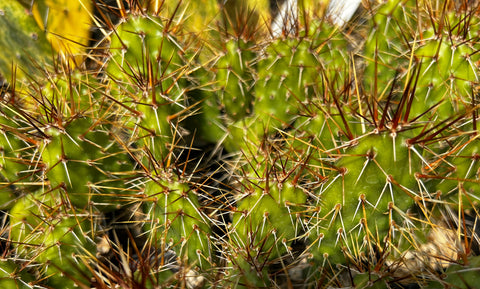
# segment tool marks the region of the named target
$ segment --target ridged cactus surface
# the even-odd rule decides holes
[[[7,81],[17,78],[19,79],[33,72],[37,65],[42,65],[42,63],[49,60],[51,56],[51,49],[46,37],[41,28],[37,26],[33,16],[29,14],[20,4],[15,1],[4,1],[0,5],[0,22],[2,27],[2,31],[0,35],[0,45],[3,51],[0,60],[0,72],[3,79]]]
[[[21,1],[0,5],[0,21],[9,27],[0,43],[6,52],[0,63],[2,78],[0,110],[0,178],[1,239],[0,284],[7,288],[425,288],[449,287],[472,288],[480,246],[477,232],[480,160],[478,133],[478,27],[479,4],[454,1],[365,1],[350,22],[340,18],[339,1],[319,4],[276,1],[258,3],[235,1],[73,1],[69,7],[81,7],[82,24],[102,32],[101,39],[88,39],[89,32],[51,29],[66,1],[33,1],[33,6]],[[60,39],[75,40],[75,52],[51,42],[53,33]],[[283,29],[278,30],[277,15],[290,15]],[[36,23],[47,6],[53,12],[44,22]],[[12,74],[11,63],[17,64],[17,74]],[[301,10],[284,13],[289,6]]]

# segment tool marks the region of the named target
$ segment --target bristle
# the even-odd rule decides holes
[[[35,1],[34,5],[0,4],[0,19],[19,37],[7,35],[0,45],[11,59],[1,62],[0,141],[0,192],[2,261],[0,265],[0,287],[17,288],[303,288],[429,288],[446,287],[473,288],[479,253],[478,219],[480,156],[478,130],[478,3],[459,1],[368,1],[337,10],[340,1],[324,3],[229,1],[100,1],[82,7],[95,34],[88,40],[83,31],[69,38],[69,29],[43,31],[24,10],[40,13],[46,4],[53,9],[49,24],[62,9],[85,3],[76,1],[64,7],[62,1]],[[59,51],[43,47],[53,32],[73,45]],[[39,43],[38,50],[25,50],[25,43]]]

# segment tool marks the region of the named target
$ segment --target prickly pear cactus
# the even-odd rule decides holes
[[[34,117],[37,121],[34,127],[40,131],[39,137],[34,138],[41,149],[40,157],[43,171],[43,179],[48,182],[51,188],[56,189],[60,188],[68,192],[68,199],[71,204],[79,208],[85,208],[93,205],[98,209],[106,211],[114,209],[122,203],[120,196],[125,196],[129,194],[122,188],[123,181],[131,170],[131,165],[129,157],[121,143],[116,142],[116,134],[121,133],[121,125],[116,124],[116,116],[109,111],[110,107],[106,106],[101,91],[105,88],[88,74],[74,73],[65,70],[55,75],[49,75],[48,81],[41,85],[31,87],[32,100],[28,103],[23,111],[19,109],[16,113],[23,114],[25,118],[26,129],[32,127],[30,119]],[[30,108],[36,108],[36,113],[24,111]]]
[[[253,78],[253,73],[249,70],[254,69],[253,64],[255,53],[249,45],[252,46],[252,43],[246,42],[242,39],[232,39],[225,44],[225,52],[220,57],[216,64],[217,70],[217,81],[220,88],[220,99],[224,107],[226,115],[233,121],[239,120],[252,113],[253,92],[252,91],[254,79]]]
[[[394,242],[396,224],[401,224],[409,221],[404,216],[404,212],[414,204],[418,189],[418,185],[415,175],[422,167],[422,161],[416,154],[419,150],[409,145],[409,132],[398,132],[394,137],[388,131],[366,135],[354,141],[351,147],[346,148],[335,163],[335,169],[320,194],[322,202],[319,213],[323,222],[311,232],[310,236],[318,249],[314,254],[318,254],[318,258],[328,257],[331,262],[337,263],[346,257],[350,258],[352,253],[370,255],[377,240],[381,242]],[[352,249],[360,244],[356,251]],[[342,250],[345,255],[339,254]]]
[[[0,105],[1,109],[0,121],[1,129],[0,143],[1,155],[0,163],[1,167],[0,171],[2,179],[0,189],[0,197],[2,209],[10,208],[14,203],[16,197],[24,189],[31,189],[32,187],[28,185],[30,176],[34,173],[35,169],[34,157],[35,151],[33,148],[36,142],[27,136],[24,124],[28,121],[19,115],[6,104],[3,101]]]
[[[364,51],[361,56],[365,58],[365,69],[363,77],[366,92],[372,95],[379,96],[386,94],[385,89],[395,83],[395,78],[400,77],[409,71],[409,64],[411,56],[411,43],[416,37],[412,35],[412,31],[417,31],[417,16],[415,11],[416,1],[394,0],[396,1],[385,1],[378,6],[374,6],[370,9],[375,9],[368,20],[371,22],[371,27],[364,45]]]
[[[229,151],[242,150],[247,151],[259,145],[264,137],[274,134],[275,130],[282,130],[296,123],[303,121],[298,119],[304,117],[298,112],[310,105],[315,95],[324,94],[324,98],[330,101],[335,97],[334,89],[343,90],[350,86],[350,62],[348,58],[348,43],[340,30],[324,22],[311,22],[311,27],[297,38],[275,39],[265,44],[256,44],[262,48],[260,54],[255,62],[256,73],[249,77],[255,79],[252,90],[253,96],[250,115],[227,125],[228,135],[225,140],[225,146]]]
[[[460,201],[462,206],[466,209],[475,207],[475,203],[474,199],[478,198],[480,193],[478,183],[480,180],[480,156],[478,135],[473,136],[468,136],[460,137],[456,144],[447,152],[445,154],[445,159],[442,165],[443,172],[441,181],[436,188],[443,193],[445,199],[449,199],[456,202]],[[466,198],[461,198],[464,194]]]
[[[0,263],[0,283],[17,288],[155,288],[159,287],[209,288],[218,284],[232,288],[292,288],[296,286],[326,288],[403,286],[410,279],[419,287],[438,286],[471,287],[469,271],[478,268],[475,260],[479,173],[477,76],[478,72],[478,12],[448,0],[442,5],[425,1],[388,1],[362,4],[365,13],[343,27],[337,27],[331,13],[323,17],[322,8],[284,14],[299,16],[290,34],[275,38],[263,28],[252,2],[130,1],[105,2],[121,21],[112,24],[106,8],[95,20],[106,20],[101,29],[112,29],[80,66],[73,68],[67,62],[41,67],[34,75],[25,63],[30,80],[2,85],[0,108],[0,209],[5,212],[0,241],[7,262]],[[452,254],[428,253],[441,266],[434,269],[421,258],[412,263],[409,256],[421,256],[422,248],[430,247],[430,231],[439,231],[438,220],[452,228],[454,243]],[[414,263],[428,268],[420,274],[408,266]],[[197,29],[198,17],[207,17],[209,22]],[[272,11],[290,7],[276,1]],[[19,27],[10,17],[7,24]],[[299,3],[299,7],[312,7],[307,3]],[[444,270],[446,277],[433,271]],[[12,42],[17,48],[24,42]],[[465,264],[460,268],[449,264]]]
[[[479,24],[478,19],[472,19],[467,22],[462,21],[469,15],[465,12],[447,12],[447,14],[432,21],[428,30],[424,32],[414,53],[421,65],[418,70],[418,77],[415,103],[413,107],[416,116],[428,109],[432,110],[427,116],[434,114],[442,121],[449,116],[461,114],[468,110],[474,101],[472,97],[472,92],[479,82],[478,69],[477,65],[480,59],[477,53],[480,43],[477,31]]]
[[[137,145],[146,148],[156,160],[163,161],[174,145],[173,140],[178,128],[176,124],[183,109],[187,110],[188,104],[185,93],[187,89],[187,84],[184,76],[187,72],[187,67],[183,56],[185,52],[169,31],[162,18],[148,15],[135,15],[117,26],[110,45],[111,56],[107,70],[115,86],[114,91],[117,95],[118,100],[129,104],[134,115],[130,125],[131,129],[141,131]],[[124,90],[131,93],[125,95]]]
[[[283,256],[292,256],[299,252],[293,252],[292,244],[299,242],[303,231],[302,221],[300,212],[303,211],[307,196],[300,183],[297,182],[301,168],[291,168],[284,172],[280,166],[294,160],[263,159],[259,154],[256,159],[247,163],[242,174],[238,178],[238,188],[236,204],[228,234],[233,242],[231,250],[233,256],[238,256],[231,260],[231,265],[234,269],[233,279],[237,278],[240,282],[255,286],[269,286],[268,276],[270,268],[270,264],[275,262]],[[290,167],[289,163],[286,167]]]
[[[119,185],[123,183],[121,172],[127,172],[130,168],[129,159],[122,149],[115,145],[113,136],[100,127],[95,127],[92,120],[87,118],[78,118],[70,121],[62,127],[50,127],[45,130],[46,137],[44,141],[42,159],[46,166],[46,175],[53,188],[61,187],[68,192],[69,201],[80,209],[92,205],[101,210],[111,210],[122,204],[122,200],[128,202],[127,192]]]
[[[3,52],[0,58],[0,75],[4,80],[9,81],[25,77],[25,74],[32,74],[36,69],[36,65],[41,66],[49,62],[52,54],[51,46],[47,40],[44,32],[37,25],[32,15],[29,15],[27,10],[15,1],[3,1],[0,5],[0,23],[2,30],[0,33],[0,46]],[[15,65],[19,66],[15,70]]]
[[[28,273],[26,267],[16,264],[13,260],[9,259],[4,259],[0,261],[0,285],[4,288],[18,288],[23,289],[32,288],[34,281],[34,277]]]
[[[68,194],[57,189],[47,192],[39,191],[25,196],[18,200],[10,212],[10,228],[11,240],[14,241],[15,252],[19,257],[30,260],[42,267],[41,271],[45,276],[49,276],[47,283],[54,288],[74,288],[74,284],[87,283],[86,276],[89,275],[81,260],[82,256],[92,254],[96,248],[92,238],[95,227],[87,211],[76,210],[69,206]]]
[[[181,181],[172,176],[165,175],[154,178],[146,184],[144,191],[145,197],[143,201],[144,211],[147,217],[144,229],[149,235],[150,241],[157,244],[157,247],[162,249],[162,255],[171,250],[175,252],[184,265],[205,269],[210,267],[213,250],[210,239],[211,231],[209,223],[209,219],[200,205],[196,193],[196,189]]]
[[[265,57],[258,64],[258,81],[255,87],[256,98],[255,107],[255,112],[261,120],[265,120],[273,122],[270,126],[279,128],[288,124],[295,116],[299,105],[306,100],[314,88],[312,87],[318,80],[317,78],[320,73],[316,70],[321,66],[313,51],[312,43],[308,40],[286,39],[278,39],[269,44],[266,48]]]

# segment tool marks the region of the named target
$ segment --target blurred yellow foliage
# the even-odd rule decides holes
[[[176,19],[180,22],[185,30],[200,35],[211,29],[217,29],[217,25],[224,25],[228,28],[230,32],[240,32],[240,27],[245,27],[249,26],[252,30],[261,27],[266,27],[270,20],[269,9],[269,0],[194,0],[151,0],[149,6],[151,10],[164,16],[169,17],[174,14]],[[248,33],[252,31],[244,31],[244,33]]]
[[[59,52],[63,59],[74,65],[78,65],[83,61],[84,53],[89,41],[91,24],[93,17],[92,12],[93,6],[91,0],[20,0],[19,2],[32,11],[32,13],[39,27],[46,32],[46,36],[56,51]]]
[[[251,37],[267,37],[272,19],[271,10],[276,5],[281,6],[276,10],[280,11],[282,5],[291,0],[138,0],[144,7],[148,7],[151,12],[157,13],[168,18],[174,15],[174,20],[181,25],[185,33],[192,33],[201,38],[212,29],[217,29],[217,25],[221,25],[231,33]],[[66,61],[75,66],[79,65],[83,60],[89,40],[91,28],[93,21],[93,0],[16,0],[31,11],[40,28],[45,31],[46,35],[52,46],[62,57]],[[298,8],[311,14],[319,14],[319,9],[323,11],[330,0],[298,0]]]
[[[217,29],[216,25],[221,25],[231,33],[251,37],[267,37],[271,30],[272,18],[276,16],[271,14],[272,12],[280,14],[280,17],[285,16],[285,9],[298,9],[299,15],[303,15],[305,13],[310,16],[319,17],[323,16],[330,1],[328,0],[150,0],[150,9],[167,17],[174,14],[181,22],[186,31],[193,32],[200,35],[205,32],[211,29]]]

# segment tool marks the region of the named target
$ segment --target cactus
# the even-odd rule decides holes
[[[119,148],[111,145],[113,137],[98,127],[92,129],[93,123],[90,119],[84,118],[70,120],[64,127],[50,127],[45,132],[46,136],[43,149],[42,159],[46,167],[46,174],[52,188],[62,187],[69,192],[68,196],[71,203],[80,208],[84,208],[92,204],[102,210],[110,210],[119,206],[124,202],[128,202],[128,192],[120,186],[124,177],[123,172],[127,172],[131,168],[127,155]]]
[[[265,159],[260,155],[256,156],[254,160],[248,162],[239,172],[235,196],[237,194],[236,207],[232,215],[232,222],[228,229],[228,235],[232,242],[231,247],[230,264],[233,268],[232,282],[239,282],[255,286],[270,286],[268,275],[274,262],[281,263],[284,257],[299,253],[293,252],[292,245],[296,242],[302,242],[301,237],[303,230],[301,216],[307,196],[298,179],[303,167],[295,167],[294,160],[284,159],[271,148],[273,152],[266,154],[272,158]]]
[[[16,287],[83,288],[155,288],[159,286],[202,288],[229,286],[233,288],[326,287],[401,286],[412,279],[420,288],[440,285],[468,287],[470,276],[451,262],[475,269],[475,231],[466,214],[476,215],[479,176],[477,76],[478,60],[477,13],[468,7],[453,11],[454,3],[448,1],[441,7],[429,2],[391,1],[365,7],[368,14],[345,26],[321,7],[311,7],[311,3],[298,4],[308,10],[292,12],[295,31],[287,31],[275,39],[263,29],[254,6],[236,1],[223,3],[164,2],[132,0],[126,4],[118,0],[119,23],[113,24],[103,15],[110,32],[96,51],[84,56],[93,61],[87,66],[70,67],[68,63],[57,63],[29,73],[28,77],[3,87],[0,108],[1,187],[0,198],[6,221],[1,243],[7,245],[3,283]],[[442,221],[456,231],[452,254],[433,253],[441,268],[423,264],[424,268],[445,270],[447,277],[425,270],[420,277],[409,265],[424,262],[422,248],[428,248],[430,232],[440,231]],[[198,20],[193,7],[210,20],[207,26],[193,27]]]
[[[318,259],[328,255],[330,262],[338,263],[345,257],[338,253],[342,250],[348,250],[343,252],[347,258],[359,256],[348,256],[354,252],[359,255],[364,250],[364,254],[368,257],[377,240],[381,242],[394,242],[395,224],[401,224],[409,219],[402,214],[414,204],[418,185],[415,175],[422,167],[422,161],[415,154],[408,143],[408,133],[398,132],[396,137],[392,137],[388,131],[377,134],[373,133],[358,139],[358,143],[346,149],[335,163],[335,168],[324,188],[320,193],[322,204],[320,208],[322,213],[321,218],[325,224],[315,225],[311,232],[311,237],[319,250],[315,254],[319,254]],[[356,252],[351,248],[355,246],[359,246]],[[391,166],[390,164],[400,164]]]
[[[396,0],[390,1],[374,6],[370,9],[376,9],[371,13],[372,17],[369,19],[372,28],[368,33],[363,52],[361,56],[365,59],[365,68],[363,80],[366,91],[370,94],[380,97],[384,96],[388,91],[383,90],[390,86],[394,81],[396,77],[402,76],[410,71],[409,67],[411,46],[410,41],[414,40],[414,33],[418,30],[417,17],[415,10],[415,1]]]
[[[0,144],[2,155],[0,161],[2,182],[0,191],[1,205],[2,209],[10,208],[14,203],[16,198],[22,190],[32,189],[29,183],[31,175],[42,168],[36,168],[34,157],[35,153],[34,147],[36,143],[32,138],[28,136],[24,126],[21,125],[28,121],[24,119],[7,105],[2,101],[1,108],[2,115],[0,117],[2,135]]]
[[[466,209],[475,207],[475,203],[474,199],[478,198],[480,192],[478,186],[480,170],[479,159],[479,148],[478,135],[473,136],[465,135],[459,137],[454,146],[444,154],[445,159],[442,165],[442,177],[437,189],[443,193],[445,200],[450,200],[454,202],[459,202],[462,207]],[[461,198],[465,194],[465,199]]]
[[[161,161],[166,157],[172,148],[167,145],[171,144],[178,128],[175,123],[179,117],[174,115],[180,114],[183,110],[187,110],[188,104],[185,94],[187,87],[186,78],[182,76],[187,73],[186,61],[182,58],[185,52],[168,31],[162,18],[144,15],[137,15],[118,25],[112,37],[110,48],[111,54],[107,70],[118,92],[117,96],[118,101],[130,103],[136,117],[129,126],[133,128],[138,127],[141,131],[138,146],[147,148],[155,159]],[[125,88],[130,94],[122,93]]]
[[[29,273],[25,267],[20,266],[10,259],[4,259],[0,261],[0,285],[4,288],[22,288],[20,289],[32,288],[34,281],[33,276]]]
[[[279,39],[272,42],[266,48],[266,56],[258,64],[258,80],[255,86],[256,99],[255,106],[255,113],[262,119],[273,122],[270,126],[280,128],[288,124],[293,118],[298,110],[295,104],[304,102],[313,89],[312,84],[317,82],[316,76],[320,73],[316,71],[320,65],[312,52],[313,48],[309,41],[289,39],[283,40]]]
[[[248,70],[253,68],[251,63],[255,54],[242,39],[228,41],[225,45],[225,54],[221,56],[216,65],[218,67],[217,78],[219,83],[221,96],[220,98],[225,107],[225,111],[227,116],[234,121],[243,118],[251,113],[251,106],[253,99],[251,90],[253,85],[252,73],[249,73]]]
[[[474,65],[480,60],[478,56],[479,42],[478,35],[472,32],[479,26],[478,19],[469,19],[469,10],[456,13],[446,11],[444,15],[432,20],[431,27],[422,34],[423,39],[419,39],[419,44],[414,53],[421,63],[421,67],[418,72],[420,75],[417,82],[417,95],[414,107],[414,112],[422,112],[427,108],[434,107],[430,114],[435,114],[441,121],[450,115],[461,114],[468,110],[472,102],[471,96],[474,88],[479,83],[478,68]]]
[[[81,260],[82,256],[95,251],[95,245],[91,237],[93,233],[91,229],[95,227],[88,212],[73,209],[68,206],[68,196],[59,190],[45,192],[41,191],[25,196],[18,201],[10,211],[10,220],[11,224],[10,231],[11,239],[14,243],[15,251],[18,256],[42,265],[41,271],[48,277],[48,284],[56,288],[73,288],[75,284],[88,283],[83,275],[88,274]],[[80,270],[75,266],[84,268]],[[69,278],[64,278],[64,274]]]
[[[263,137],[272,134],[275,130],[288,128],[299,116],[299,110],[310,103],[312,95],[317,95],[334,88],[347,86],[348,81],[349,63],[339,49],[346,49],[347,43],[340,32],[321,20],[320,23],[311,23],[310,29],[305,31],[301,38],[276,39],[267,44],[263,49],[263,54],[256,62],[257,73],[252,76],[256,80],[254,87],[254,97],[251,115],[227,125],[229,132],[225,145],[228,150],[248,150],[245,140],[253,141],[253,146],[258,145]]]
[[[253,1],[249,0],[245,1],[233,0],[228,0],[222,2],[220,7],[222,15],[223,25],[227,27],[227,30],[232,32],[235,35],[239,35],[243,34],[247,35],[251,35],[258,30],[263,30],[266,26],[267,13],[268,9],[267,1]]]
[[[158,242],[158,247],[164,250],[171,250],[175,251],[182,261],[190,266],[194,266],[205,269],[209,267],[211,262],[212,252],[211,244],[209,240],[210,230],[208,219],[199,204],[194,190],[187,184],[177,180],[176,182],[175,177],[160,176],[154,178],[146,184],[144,192],[146,197],[143,201],[144,211],[147,216],[145,228],[153,242]]]
[[[426,287],[424,288],[438,288],[438,286],[454,286],[454,288],[471,288],[475,285],[477,273],[479,266],[479,257],[475,256],[468,259],[465,264],[456,264],[448,268],[443,276],[440,277]]]
[[[44,168],[45,176],[52,188],[62,188],[68,192],[68,198],[70,203],[79,208],[85,208],[92,205],[101,210],[106,211],[114,209],[124,202],[128,202],[128,190],[122,187],[124,180],[129,178],[132,166],[128,154],[121,143],[115,141],[115,135],[121,132],[122,128],[116,122],[115,115],[110,112],[111,107],[105,105],[103,96],[100,91],[105,87],[93,78],[90,74],[74,73],[65,70],[57,75],[51,75],[49,80],[43,87],[37,88],[31,85],[32,93],[39,93],[35,100],[38,112],[29,116],[38,119],[37,128],[41,130],[42,137],[39,141],[41,148],[41,157]]]
[[[0,37],[0,46],[3,51],[0,61],[0,74],[4,81],[10,81],[23,78],[27,75],[34,73],[37,67],[50,62],[51,52],[51,48],[43,31],[38,27],[33,18],[20,4],[15,1],[5,1],[0,6],[0,23],[3,28]],[[16,68],[17,64],[20,69]]]

